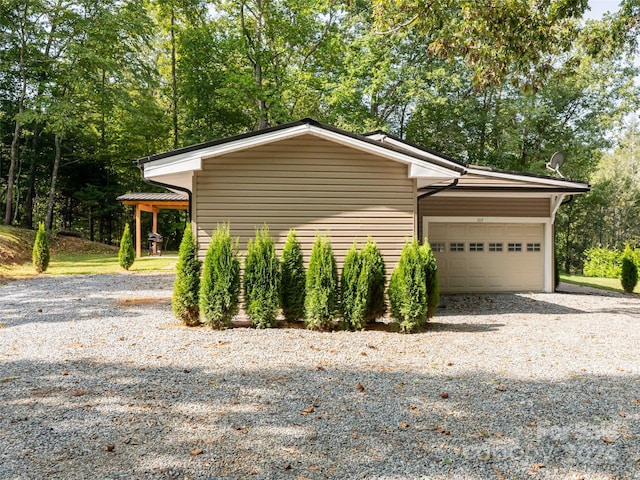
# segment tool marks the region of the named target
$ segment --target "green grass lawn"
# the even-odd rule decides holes
[[[620,280],[618,279],[594,277],[588,277],[577,275],[569,275],[561,274],[560,277],[563,282],[579,285],[613,291],[623,292]],[[640,293],[640,283],[635,287],[634,293]]]
[[[61,254],[52,256],[48,269],[44,275],[91,274],[104,274],[125,272],[120,266],[117,253],[115,254]],[[173,271],[177,260],[177,255],[158,257],[147,257],[137,258],[129,270],[131,272],[144,272]],[[26,263],[19,265],[13,265],[9,267],[0,267],[0,274],[8,276],[30,276],[35,275],[35,271],[31,263]]]

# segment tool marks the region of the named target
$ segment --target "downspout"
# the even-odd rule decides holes
[[[430,196],[434,195],[441,192],[455,187],[458,183],[459,179],[457,177],[452,183],[421,194],[417,196],[416,212],[420,213],[420,208],[419,203],[421,199]],[[419,242],[422,243],[423,231],[422,219],[420,217],[418,220],[418,226]]]
[[[139,163],[138,166],[141,171],[143,181],[148,184],[162,187],[166,188],[170,190],[178,190],[186,193],[188,197],[188,208],[187,213],[188,217],[186,221],[191,222],[192,218],[192,191],[184,187],[167,184],[146,178],[144,174],[144,163]]]

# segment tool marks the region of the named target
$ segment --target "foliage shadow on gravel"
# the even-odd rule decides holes
[[[3,409],[0,419],[0,478],[197,478],[319,479],[324,478],[421,478],[465,478],[526,477],[535,469],[565,478],[569,476],[631,478],[639,473],[637,450],[640,433],[640,378],[635,375],[580,375],[560,381],[521,380],[478,372],[428,375],[379,368],[335,369],[330,367],[218,369],[148,366],[143,363],[103,363],[84,359],[61,362],[6,361],[3,365],[3,381],[0,385]]]
[[[554,303],[528,298],[515,293],[497,293],[495,294],[443,294],[435,318],[454,315],[474,315],[540,313],[560,315],[568,314],[585,313],[581,310]]]

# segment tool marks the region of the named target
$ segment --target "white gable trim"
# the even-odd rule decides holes
[[[144,171],[145,177],[150,178],[202,169],[202,160],[248,149],[308,134],[385,158],[409,165],[408,178],[427,178],[439,181],[458,178],[462,173],[443,166],[432,164],[425,160],[416,158],[410,154],[396,151],[329,130],[308,124],[303,124],[280,130],[260,134],[200,149],[150,161],[144,164]],[[431,155],[426,155],[421,151],[422,156],[442,162],[447,160]]]
[[[514,173],[498,172],[469,166],[466,173],[480,176],[491,177],[523,182],[534,184],[546,185],[558,187],[573,188],[583,188],[587,189],[588,185],[584,183],[567,180],[548,178],[536,177],[525,175],[521,175]]]

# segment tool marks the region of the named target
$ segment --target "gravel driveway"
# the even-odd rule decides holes
[[[129,479],[133,478],[380,479],[482,479],[487,478],[640,479],[640,297],[615,294],[594,295],[585,293],[448,296],[426,333],[406,335],[381,331],[319,333],[293,328],[260,331],[244,328],[222,331],[178,326],[170,310],[172,274],[124,274],[99,276],[37,277],[0,286],[0,479]]]

